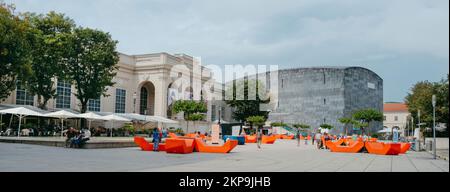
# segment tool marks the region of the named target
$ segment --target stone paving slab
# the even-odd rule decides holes
[[[0,143],[0,171],[120,171],[131,172],[150,171],[186,172],[191,171],[220,172],[263,172],[267,171],[282,172],[364,172],[408,172],[412,171],[431,172],[449,172],[449,162],[444,160],[433,160],[432,155],[426,152],[411,152],[397,156],[386,156],[363,153],[333,153],[326,150],[319,150],[310,145],[297,147],[295,141],[278,141],[273,145],[264,145],[259,150],[254,143],[236,147],[230,154],[191,153],[186,155],[149,152],[144,152],[135,147],[131,148],[101,149],[71,149],[32,145]]]

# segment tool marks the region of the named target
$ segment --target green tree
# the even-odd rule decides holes
[[[260,106],[262,104],[270,103],[270,99],[263,99],[266,94],[263,92],[266,90],[264,84],[258,80],[250,80],[247,79],[243,80],[234,81],[233,86],[228,87],[226,91],[227,94],[233,93],[231,100],[226,100],[226,102],[229,106],[234,108],[233,114],[233,118],[239,121],[245,122],[248,117],[255,116],[262,116],[267,119],[269,112],[265,111],[261,111]],[[237,90],[243,90],[243,93],[239,93]],[[249,95],[255,96],[255,98],[249,97]]]
[[[60,72],[65,71],[62,61],[67,58],[65,50],[67,50],[65,46],[72,31],[72,28],[75,27],[74,21],[64,16],[64,14],[60,14],[53,12],[51,12],[46,15],[38,15],[31,13],[25,14],[25,17],[33,27],[33,31],[34,37],[32,43],[32,48],[30,53],[32,54],[32,73],[25,78],[27,90],[33,95],[37,96],[38,107],[45,110],[49,99],[56,97],[56,90],[54,84],[54,78],[63,74]]]
[[[30,30],[31,28],[28,22],[24,21],[21,17],[13,14],[14,6],[5,4],[0,1],[0,74],[0,100],[6,99],[16,87],[16,80],[27,76],[31,71],[31,58],[30,51],[31,47],[29,41],[32,36]]]
[[[352,123],[354,122],[353,119],[344,117],[342,118],[340,118],[339,121],[340,123],[344,124],[345,134],[347,137],[348,133],[348,125],[354,124]]]
[[[205,116],[205,115],[200,113],[197,113],[189,115],[187,120],[192,121],[193,121],[194,125],[194,129],[196,129],[197,128],[195,122],[199,121],[204,120]]]
[[[329,130],[335,127],[331,126],[333,125],[327,124],[321,124],[320,127],[324,129],[329,129]]]
[[[282,122],[272,122],[271,125],[273,127],[282,127],[287,126],[287,124]]]
[[[246,122],[249,122],[251,126],[252,130],[254,125],[255,127],[256,125],[256,130],[257,134],[260,128],[261,129],[264,124],[266,120],[267,119],[263,116],[251,116],[246,118]],[[260,144],[259,139],[261,138],[257,137],[258,141],[257,144],[258,148],[260,148]]]
[[[436,95],[437,100],[436,105],[436,122],[446,123],[447,130],[442,134],[448,136],[448,130],[449,102],[448,98],[449,92],[448,86],[449,88],[448,80],[449,76],[447,74],[447,77],[438,82],[434,82],[422,81],[417,83],[412,87],[410,92],[405,98],[405,102],[408,106],[408,110],[412,115],[414,117],[415,123],[418,123],[418,111],[421,110],[421,123],[427,124],[421,128],[432,127],[433,119],[432,95]],[[423,131],[424,129],[420,130]]]
[[[191,120],[199,118],[199,116],[194,114],[204,113],[207,112],[207,108],[205,104],[206,103],[189,100],[179,100],[174,102],[172,106],[172,110],[176,113],[184,112],[183,113],[185,121],[186,119],[187,129],[187,133],[189,133],[189,121],[199,121],[197,120]]]
[[[362,123],[367,123],[367,128],[371,127],[370,126],[370,123],[376,121],[382,121],[383,119],[383,113],[379,112],[378,110],[372,109],[361,109],[363,110],[356,111],[353,115],[353,119],[357,120]],[[361,128],[364,134],[365,132],[365,127],[361,127]],[[370,132],[369,133],[370,135]]]
[[[74,83],[77,91],[75,95],[80,102],[82,114],[87,111],[87,104],[90,99],[98,99],[102,96],[108,96],[106,93],[108,86],[113,86],[114,84],[112,80],[115,77],[119,58],[116,48],[117,41],[113,40],[110,34],[97,30],[86,28],[76,28],[70,37],[67,45],[65,45],[68,53],[68,57],[65,62],[65,68],[64,75],[66,79]]]

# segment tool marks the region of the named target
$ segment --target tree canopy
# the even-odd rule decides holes
[[[54,78],[63,78],[63,73],[65,69],[62,62],[68,57],[66,52],[68,43],[67,42],[75,25],[74,21],[62,14],[50,12],[45,15],[38,15],[31,13],[25,14],[25,19],[29,21],[33,29],[33,39],[31,44],[32,48],[30,52],[32,56],[32,73],[23,79],[30,94],[37,95],[38,107],[45,110],[48,100],[57,96],[54,84]]]
[[[13,14],[14,7],[0,2],[0,67],[0,100],[6,99],[16,87],[17,79],[21,79],[31,73],[31,56],[30,52],[31,48],[29,39],[32,38],[30,25],[20,17]]]
[[[229,106],[234,108],[233,114],[233,118],[240,121],[247,121],[247,118],[253,116],[261,116],[265,119],[267,119],[269,112],[267,111],[261,111],[260,106],[262,104],[269,103],[270,101],[269,99],[263,100],[264,96],[266,96],[264,84],[261,81],[252,79],[246,79],[242,80],[237,80],[233,85],[227,88],[226,93],[228,94],[232,93],[232,100],[226,100],[226,102]]]
[[[448,136],[449,98],[449,77],[447,73],[447,77],[438,82],[421,81],[412,86],[410,93],[405,97],[405,102],[408,106],[408,109],[414,118],[415,123],[418,123],[418,111],[421,110],[421,123],[425,123],[427,125],[425,126],[432,127],[433,117],[432,95],[436,95],[436,122],[445,123],[447,128],[443,134]]]
[[[98,99],[102,96],[106,96],[107,86],[114,86],[113,78],[115,77],[119,58],[118,53],[116,50],[117,41],[113,40],[110,34],[97,30],[82,27],[74,29],[66,47],[69,56],[65,62],[65,77],[74,83],[77,90],[75,94],[81,104],[81,112],[83,113],[87,111],[87,104],[90,99]]]

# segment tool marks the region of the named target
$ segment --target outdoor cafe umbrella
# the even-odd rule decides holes
[[[89,126],[87,127],[91,128],[91,122],[94,120],[108,120],[103,117],[105,116],[101,116],[91,112],[89,112],[87,113],[79,114],[78,117],[81,118],[87,119],[89,123]]]
[[[0,113],[11,114],[15,115],[19,117],[19,123],[18,132],[17,136],[20,137],[20,133],[21,121],[25,116],[44,116],[44,115],[35,111],[28,109],[24,107],[15,107],[17,108],[13,108],[2,110],[0,110]]]
[[[59,118],[61,121],[61,137],[63,137],[63,129],[64,131],[63,125],[64,119],[73,118],[77,118],[78,116],[79,115],[63,110],[59,110],[61,111],[58,111],[46,114],[44,115],[47,117]]]
[[[392,128],[385,128],[383,129],[377,132],[380,133],[391,133],[392,132]],[[397,129],[394,129],[393,132],[401,132]]]
[[[131,121],[131,120],[114,114],[110,114],[112,115],[103,116],[104,120],[111,121],[112,121],[111,134],[111,138],[112,136],[112,130],[114,127],[114,122],[117,121],[122,121],[126,122],[127,121]]]

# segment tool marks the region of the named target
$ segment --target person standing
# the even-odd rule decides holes
[[[318,150],[319,148],[320,150],[322,146],[321,145],[322,142],[321,139],[322,136],[320,132],[319,132],[315,134],[315,138],[314,138],[316,141]]]
[[[153,145],[154,143],[153,147],[153,151],[158,151],[158,147],[159,147],[160,136],[158,128],[155,128],[153,131]]]

